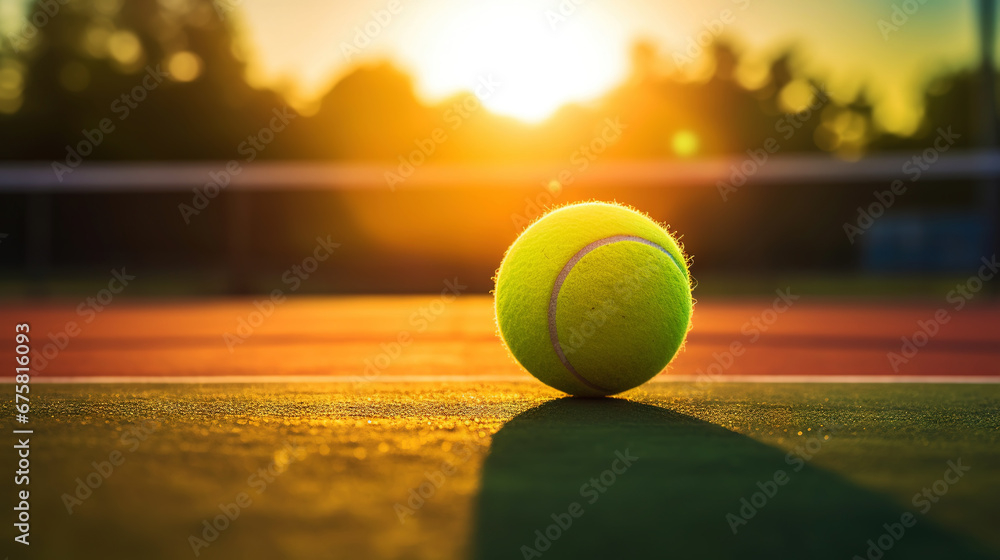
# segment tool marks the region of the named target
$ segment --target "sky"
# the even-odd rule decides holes
[[[492,111],[539,122],[565,103],[595,99],[622,81],[628,69],[630,47],[641,37],[658,45],[660,56],[691,75],[700,65],[685,58],[700,51],[692,42],[714,35],[727,36],[745,55],[740,75],[752,82],[762,65],[784,49],[794,45],[799,55],[794,62],[801,68],[825,79],[827,89],[835,99],[851,99],[863,84],[876,105],[876,123],[889,132],[908,133],[921,121],[921,90],[930,78],[943,72],[973,65],[978,59],[975,2],[966,0],[920,4],[920,0],[707,0],[699,2],[636,0],[613,2],[606,0],[371,0],[332,1],[312,0],[242,0],[234,19],[250,55],[250,80],[258,85],[281,88],[304,108],[356,64],[388,58],[414,75],[418,92],[426,101],[436,101],[460,91],[472,91],[486,76],[502,85],[482,100]]]
[[[694,78],[706,67],[699,42],[721,35],[737,47],[743,58],[737,76],[749,86],[759,81],[768,62],[786,49],[795,47],[797,67],[822,80],[829,94],[838,101],[850,101],[863,86],[875,107],[875,124],[888,132],[906,134],[916,129],[922,117],[922,91],[933,76],[974,65],[978,62],[976,0],[697,0],[281,0],[213,0],[236,29],[241,52],[247,53],[249,82],[283,92],[297,109],[309,114],[325,91],[359,64],[388,59],[413,75],[419,96],[432,103],[487,82],[499,84],[496,88],[480,88],[483,104],[495,112],[532,122],[542,121],[564,104],[596,99],[620,83],[628,73],[631,47],[640,39],[655,43],[665,64],[662,71]],[[0,0],[0,28],[15,27],[34,0]],[[165,4],[182,4],[187,0],[159,0]],[[100,0],[117,4],[124,0]]]

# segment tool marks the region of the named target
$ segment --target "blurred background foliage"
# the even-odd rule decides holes
[[[479,292],[488,292],[496,265],[517,233],[547,206],[589,199],[615,200],[639,207],[682,234],[703,294],[768,292],[796,276],[821,293],[882,293],[945,293],[935,275],[963,274],[996,245],[996,185],[973,180],[918,182],[854,244],[843,231],[889,182],[830,183],[752,186],[723,202],[713,183],[671,188],[629,185],[577,185],[553,190],[540,183],[494,188],[470,185],[420,189],[291,190],[280,185],[260,192],[224,192],[188,224],[177,213],[180,204],[191,204],[192,192],[7,192],[0,199],[0,281],[4,294],[86,292],[113,267],[128,266],[144,278],[132,291],[153,294],[266,292],[281,284],[281,274],[313,249],[319,236],[343,243],[336,256],[302,288],[308,292],[419,292],[439,290],[443,279],[457,277]],[[877,124],[868,88],[861,86],[850,100],[824,95],[825,75],[803,71],[803,53],[792,44],[765,64],[741,57],[736,38],[721,35],[686,73],[671,72],[671,57],[656,41],[635,39],[625,79],[597,100],[567,105],[534,125],[478,107],[470,91],[430,104],[418,94],[414,78],[389,59],[354,65],[256,155],[265,160],[364,161],[394,169],[399,159],[440,127],[449,135],[428,160],[432,163],[550,163],[573,169],[572,154],[596,137],[610,119],[619,120],[628,130],[600,156],[602,161],[694,159],[727,155],[737,161],[771,137],[779,140],[782,153],[822,153],[850,161],[881,152],[917,153],[928,147],[942,124],[961,134],[956,148],[976,148],[993,123],[985,122],[983,74],[977,63],[934,73],[923,90],[922,121],[910,134],[894,135]],[[107,118],[116,126],[84,162],[168,160],[245,161],[239,147],[290,103],[278,90],[251,86],[249,56],[238,18],[227,17],[225,0],[38,0],[25,12],[45,25],[7,24],[0,55],[0,158],[10,163],[64,161],[69,150]],[[471,102],[476,108],[455,127],[455,105]],[[896,274],[889,282],[871,283],[875,276]]]
[[[780,117],[818,106],[819,118],[804,118],[792,137],[782,141],[782,151],[825,151],[850,160],[872,151],[923,147],[937,123],[949,123],[957,130],[975,130],[979,74],[966,69],[938,75],[927,84],[924,121],[914,134],[902,137],[883,132],[873,123],[871,102],[862,87],[854,100],[839,102],[822,96],[824,76],[803,74],[792,46],[765,67],[744,64],[724,36],[703,53],[697,77],[662,72],[668,57],[649,41],[635,42],[628,79],[595,103],[568,105],[540,124],[529,124],[479,108],[452,133],[446,120],[450,106],[472,93],[462,94],[430,106],[415,95],[412,78],[388,61],[357,66],[332,86],[315,106],[260,154],[263,159],[394,160],[437,127],[448,129],[450,138],[434,155],[434,161],[513,161],[562,160],[592,137],[607,117],[619,117],[630,133],[605,156],[618,159],[677,158],[737,153],[777,135],[775,127]],[[119,125],[90,158],[113,160],[229,159],[237,156],[237,145],[268,122],[272,109],[287,104],[278,92],[252,88],[246,81],[246,60],[232,18],[224,18],[218,4],[207,0],[174,3],[151,0],[72,0],[33,33],[8,34],[0,60],[0,158],[15,160],[58,160],[66,156],[66,147],[79,142],[82,130],[95,128],[101,119],[111,118]],[[118,124],[123,108],[121,99],[140,83],[146,71],[159,68],[170,75]],[[47,0],[28,13],[43,12]],[[962,135],[963,145],[973,141],[972,135]]]

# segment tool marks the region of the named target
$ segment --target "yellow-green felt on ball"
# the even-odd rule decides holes
[[[562,391],[578,396],[598,396],[618,393],[641,385],[663,370],[683,344],[693,310],[686,256],[675,239],[662,227],[642,213],[617,204],[593,202],[564,206],[553,210],[528,227],[507,250],[496,276],[495,297],[496,319],[501,337],[516,361],[542,382]]]

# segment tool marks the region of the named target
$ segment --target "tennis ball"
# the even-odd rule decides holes
[[[593,202],[564,206],[551,211],[529,226],[507,250],[495,278],[495,313],[500,336],[516,361],[539,380],[566,393],[582,396],[600,396],[618,393],[643,384],[663,369],[681,347],[689,327],[693,304],[686,258],[678,242],[658,224],[638,211],[616,204]]]

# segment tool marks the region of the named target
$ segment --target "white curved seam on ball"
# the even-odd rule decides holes
[[[639,236],[623,235],[615,235],[592,242],[581,249],[565,264],[557,277],[551,293],[548,311],[548,324],[551,343],[560,361],[569,372],[578,380],[585,385],[595,390],[607,393],[614,391],[592,383],[576,371],[565,355],[559,342],[556,321],[557,302],[559,293],[563,284],[571,271],[580,260],[589,253],[599,247],[620,241],[632,241],[641,243],[658,249],[665,253],[682,274],[686,277],[682,268],[675,257],[665,248],[658,244]]]

